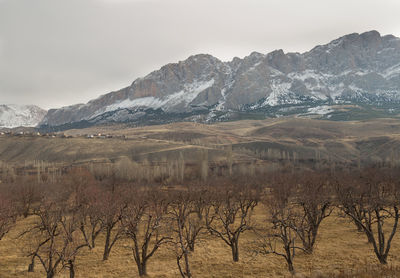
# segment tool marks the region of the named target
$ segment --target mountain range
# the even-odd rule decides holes
[[[334,40],[327,44],[317,46],[305,53],[285,53],[282,49],[266,54],[254,52],[242,59],[238,58],[225,62],[206,54],[194,55],[183,61],[166,65],[142,78],[138,78],[128,87],[101,96],[84,104],[80,104],[49,110],[39,125],[41,128],[64,129],[119,122],[137,125],[183,121],[212,122],[249,118],[262,118],[294,115],[338,120],[355,119],[366,117],[396,117],[400,112],[400,39],[392,35],[381,36],[376,30],[359,34],[355,33],[349,34]]]
[[[43,119],[47,112],[47,111],[37,106],[33,105],[0,105],[0,128],[14,128],[23,126],[26,127],[34,127],[38,125]]]

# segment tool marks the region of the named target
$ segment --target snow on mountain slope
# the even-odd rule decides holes
[[[23,126],[26,127],[34,127],[38,125],[43,119],[47,112],[39,107],[32,105],[0,105],[0,127],[11,128]]]
[[[162,108],[166,111],[172,110],[176,105],[182,104],[186,106],[192,102],[201,92],[211,87],[214,83],[214,79],[207,81],[196,81],[190,84],[185,84],[184,89],[166,96],[158,98],[159,97],[145,97],[133,99],[126,99],[109,105],[93,114],[89,118],[93,118],[103,113],[117,110],[127,108],[135,108],[139,107],[150,108],[155,109]]]

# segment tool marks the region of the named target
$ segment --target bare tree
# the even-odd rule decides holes
[[[26,229],[20,236],[22,237],[28,235],[32,248],[28,255],[32,258],[32,264],[34,263],[34,259],[38,258],[45,271],[47,278],[51,278],[55,276],[58,268],[63,260],[63,254],[67,247],[64,242],[57,240],[57,239],[60,234],[60,222],[62,217],[62,213],[61,209],[57,207],[56,203],[52,201],[44,202],[34,211],[35,218],[35,222],[33,226]],[[33,271],[33,266],[30,266],[30,270]]]
[[[167,213],[168,202],[165,196],[159,189],[135,189],[131,189],[129,194],[125,194],[128,196],[127,205],[121,219],[122,225],[125,235],[129,237],[132,241],[132,253],[138,269],[139,276],[143,276],[147,275],[147,263],[148,261],[162,245],[167,243],[170,241],[170,237],[162,234],[166,229],[165,217]]]
[[[206,187],[199,185],[195,184],[191,184],[188,188],[191,199],[191,210],[188,218],[187,225],[184,225],[183,235],[188,247],[190,252],[194,252],[196,243],[206,232],[206,226],[205,211],[208,205],[209,205],[208,200],[209,200],[208,195],[209,193]]]
[[[364,231],[362,225],[360,224],[366,216],[366,210],[364,209],[365,195],[363,194],[355,194],[358,190],[358,189],[363,187],[364,182],[360,172],[355,173],[343,173],[339,175],[336,175],[335,179],[333,179],[333,186],[336,192],[338,204],[336,204],[340,206],[340,202],[345,202],[348,204],[352,203],[353,204],[347,207],[347,213],[343,213],[343,209],[340,210],[341,216],[346,217],[356,226],[358,232],[363,233]],[[354,217],[349,217],[346,215],[351,212]],[[371,239],[367,237],[369,243]],[[370,231],[373,227],[369,227]],[[351,200],[349,199],[351,196]]]
[[[25,230],[20,235],[21,238],[25,238],[26,242],[29,242],[28,246],[27,255],[31,258],[31,262],[28,268],[28,272],[33,272],[36,258],[40,262],[44,269],[48,278],[55,276],[57,272],[68,265],[70,272],[70,277],[74,277],[74,265],[75,259],[78,253],[83,247],[87,246],[80,234],[78,230],[79,225],[78,216],[79,206],[69,194],[69,190],[65,190],[66,184],[61,183],[59,184],[43,184],[42,191],[43,197],[39,205],[35,206],[32,212],[34,221],[32,225],[27,226]]]
[[[76,210],[75,216],[75,220],[79,223],[78,228],[82,235],[89,249],[93,249],[95,246],[95,241],[98,236],[105,228],[101,221],[102,217],[104,218],[103,209],[105,200],[104,193],[104,188],[101,188],[99,184],[91,173],[84,168],[73,168],[64,179],[65,186],[70,203],[73,204]]]
[[[208,149],[204,148],[205,149],[201,149],[201,153],[200,168],[200,177],[202,181],[207,181],[209,173],[209,162],[208,153]]]
[[[357,184],[357,188],[352,184],[340,184],[337,188],[338,205],[342,212],[349,216],[352,220],[360,225],[373,247],[374,252],[381,264],[387,264],[387,258],[390,250],[391,244],[397,230],[399,218],[399,190],[398,179],[394,180],[392,177],[393,173],[380,169],[366,169],[361,173],[363,182]]]
[[[333,209],[331,205],[331,199],[330,188],[328,184],[329,176],[324,173],[309,173],[307,172],[300,175],[294,175],[292,182],[295,186],[294,204],[299,208],[292,211],[296,214],[292,227],[302,242],[304,249],[306,253],[312,253],[314,245],[316,241],[320,225],[323,220],[330,215]]]
[[[0,241],[7,234],[14,225],[16,220],[16,215],[14,206],[7,193],[3,192],[0,192]]]
[[[218,186],[210,187],[210,204],[205,211],[207,230],[213,235],[219,238],[231,248],[233,261],[235,262],[239,261],[239,239],[241,234],[251,229],[251,218],[253,210],[257,205],[259,200],[259,191],[246,184],[241,185],[235,184],[226,184]]]
[[[82,236],[79,230],[80,223],[79,221],[80,215],[79,211],[80,207],[73,204],[71,205],[65,204],[63,208],[63,214],[60,219],[60,234],[59,236],[61,241],[64,242],[65,249],[63,249],[62,258],[62,262],[63,268],[67,268],[69,270],[70,278],[75,278],[75,262],[78,255],[82,248],[88,247],[88,243]]]
[[[205,226],[205,220],[203,215],[204,211],[205,199],[202,195],[207,193],[200,189],[190,186],[187,188],[181,189],[170,192],[170,198],[169,214],[171,221],[173,243],[175,246],[175,251],[178,268],[182,277],[192,277],[189,259],[189,253],[194,251],[196,241],[202,230]],[[183,267],[181,262],[182,258],[184,262]]]
[[[191,213],[191,195],[187,192],[179,191],[174,193],[171,197],[171,203],[169,211],[169,215],[171,216],[171,224],[173,232],[173,243],[175,246],[175,250],[177,265],[180,273],[182,277],[192,277],[190,268],[189,255],[189,248],[187,242],[184,237],[184,231]],[[181,263],[182,257],[184,260],[184,267],[183,269]]]
[[[96,187],[97,183],[93,175],[86,168],[73,168],[64,178],[62,183],[65,194],[66,201],[57,205],[61,207],[63,213],[60,219],[60,234],[59,236],[64,243],[66,247],[63,251],[62,262],[62,267],[69,269],[70,278],[75,278],[75,262],[80,250],[85,247],[92,248],[90,243],[94,243],[94,239],[92,236],[92,242],[90,242],[84,232],[85,228],[84,224],[87,224],[87,211],[90,210],[90,206],[89,197],[92,197],[88,193],[91,189]]]
[[[226,159],[228,171],[229,176],[232,176],[233,172],[232,170],[233,162],[233,151],[232,144],[231,144],[226,147]]]
[[[96,240],[100,233],[104,231],[104,226],[101,220],[103,215],[102,213],[103,209],[103,193],[101,188],[97,185],[93,185],[84,189],[82,193],[83,197],[78,211],[79,215],[78,222],[79,220],[79,229],[82,235],[86,242],[89,249],[93,249],[96,245]]]
[[[41,186],[34,177],[19,177],[12,188],[12,192],[17,212],[24,217],[28,217],[32,213],[33,205],[40,203],[42,196],[40,192],[41,190]]]
[[[303,247],[297,246],[295,242],[297,234],[293,228],[295,225],[298,215],[296,208],[291,200],[294,188],[291,180],[286,177],[281,177],[272,183],[269,195],[264,200],[264,204],[268,211],[269,215],[267,223],[268,223],[268,228],[257,229],[255,230],[258,237],[255,248],[256,252],[265,255],[272,254],[280,256],[284,258],[291,273],[295,272],[293,261],[296,253],[295,250],[298,249],[305,251]]]
[[[113,185],[113,191],[105,190],[102,191],[99,197],[99,206],[97,207],[99,215],[99,220],[101,224],[102,229],[105,233],[105,239],[103,256],[103,260],[108,260],[111,250],[114,245],[123,235],[123,230],[119,224],[123,216],[124,209],[124,205],[125,205],[122,201],[121,190],[116,189]]]

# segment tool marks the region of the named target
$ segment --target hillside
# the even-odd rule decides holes
[[[131,127],[123,125],[102,126],[84,129],[69,130],[64,133],[67,138],[35,136],[0,136],[0,161],[11,163],[39,160],[57,163],[84,163],[92,161],[105,162],[113,162],[126,157],[136,162],[151,161],[149,162],[172,161],[182,155],[187,163],[196,163],[206,150],[208,154],[208,160],[212,163],[225,163],[230,146],[232,146],[234,160],[244,162],[257,162],[255,163],[294,161],[305,163],[319,161],[324,163],[351,164],[355,165],[360,162],[370,163],[395,162],[400,161],[400,122],[392,119],[381,119],[366,121],[339,122],[292,118],[285,119],[253,120],[219,123],[208,125],[193,123],[177,123],[164,125],[141,127]],[[100,133],[112,138],[94,136],[91,140],[87,135],[96,135]]]

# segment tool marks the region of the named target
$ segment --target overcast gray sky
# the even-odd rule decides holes
[[[400,37],[400,0],[394,0],[118,0],[0,0],[0,104],[35,104],[45,108],[54,108],[88,101],[108,92],[127,86],[138,77],[143,76],[167,63],[183,60],[192,54],[209,53],[225,61],[230,60],[235,56],[244,57],[255,51],[265,53],[281,48],[286,52],[304,52],[319,44],[324,44],[340,36],[354,32],[362,32],[375,29],[383,35],[392,34]]]

